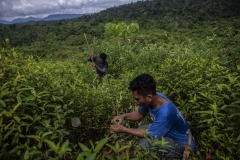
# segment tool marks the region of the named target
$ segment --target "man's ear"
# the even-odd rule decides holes
[[[153,98],[153,95],[152,94],[148,94],[146,97],[147,101],[151,102]]]

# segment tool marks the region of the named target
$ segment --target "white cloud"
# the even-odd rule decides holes
[[[35,17],[42,17],[50,14],[69,13],[67,14],[74,13],[82,14],[87,13],[93,13],[98,12],[107,8],[133,2],[140,1],[138,0],[40,0],[42,1],[36,0],[1,0],[0,5],[0,19],[3,20],[11,20],[17,18],[25,18],[30,16]]]

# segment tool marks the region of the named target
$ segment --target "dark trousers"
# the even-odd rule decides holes
[[[140,143],[142,146],[147,148],[153,151],[153,152],[157,152],[158,157],[161,158],[165,158],[169,159],[174,158],[181,159],[183,155],[184,147],[184,145],[178,142],[173,140],[173,139],[168,137],[164,137],[166,143],[168,144],[164,145],[159,144],[157,145],[152,146],[154,140],[156,141],[156,139],[145,139],[146,138],[140,139]],[[151,125],[142,125],[144,126],[140,126],[139,128],[147,128]],[[160,141],[162,140],[157,140]]]

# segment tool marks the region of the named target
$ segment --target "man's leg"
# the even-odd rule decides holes
[[[149,142],[150,139],[146,139],[144,138],[140,139],[140,144],[144,147],[151,149],[153,149],[153,151],[157,151],[159,156],[159,157],[166,158],[181,158],[183,154],[184,148],[184,146],[178,142],[177,142],[172,139],[168,137],[165,137],[165,141],[167,144],[163,146],[161,145],[156,146],[152,146],[152,144],[150,144],[154,142]],[[150,124],[146,125],[145,125],[138,127],[141,128],[149,128]]]
[[[143,147],[150,148],[151,147],[147,139],[143,138],[141,138],[139,142],[140,142],[140,143]],[[138,128],[143,128],[148,129],[149,128],[151,124],[146,124],[148,125],[143,125]]]
[[[184,146],[185,145],[180,144],[182,143],[177,142],[172,139],[168,137],[165,137],[165,141],[169,143],[168,144],[170,147],[166,149],[167,152],[166,153],[162,153],[160,150],[159,155],[165,155],[167,159],[168,158],[182,158],[184,149],[185,149]]]

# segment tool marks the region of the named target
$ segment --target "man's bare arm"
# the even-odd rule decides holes
[[[112,124],[120,123],[118,124],[123,123],[121,122],[125,119],[127,120],[136,121],[142,119],[144,116],[145,118],[146,113],[143,113],[138,110],[135,111],[127,113],[114,117],[112,121],[111,120]]]
[[[91,62],[93,62],[93,56],[91,52],[88,54],[88,59],[87,60]]]
[[[142,138],[147,134],[147,129],[145,128],[137,128],[139,129],[128,128],[119,124],[113,124],[115,125],[111,125],[111,132],[114,133],[125,133],[130,134],[137,137]]]
[[[145,118],[146,113],[141,112],[138,110],[128,113],[125,114],[125,119],[127,120],[136,121],[142,119],[144,116]]]
[[[95,64],[94,63],[94,67],[99,71],[102,73],[106,72],[105,71],[105,70],[100,68]]]

